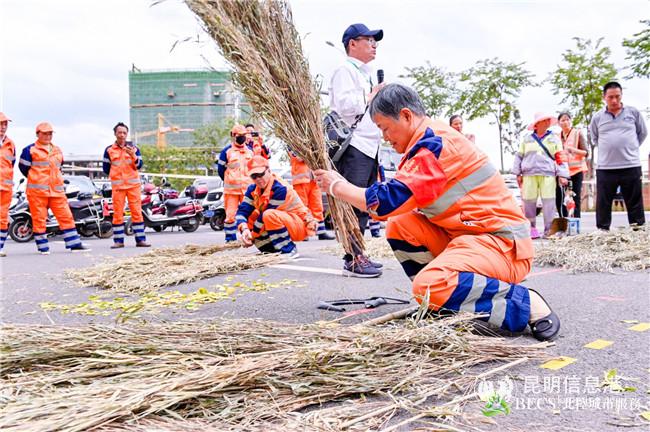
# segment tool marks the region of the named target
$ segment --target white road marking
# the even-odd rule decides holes
[[[339,275],[342,275],[342,270],[331,269],[327,268],[312,267],[304,266],[300,266],[284,264],[278,264],[270,266],[271,268],[275,268],[289,270],[305,271],[307,272],[322,273]]]

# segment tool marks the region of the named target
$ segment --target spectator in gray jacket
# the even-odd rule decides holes
[[[596,177],[597,188],[596,217],[597,228],[604,230],[609,230],[611,223],[612,202],[619,185],[627,210],[629,224],[644,225],[645,219],[642,192],[642,173],[639,148],[647,136],[647,129],[642,116],[636,108],[622,105],[622,86],[617,82],[612,81],[604,85],[603,92],[603,97],[606,107],[595,114],[589,126],[589,130],[593,143],[598,149],[598,155]]]

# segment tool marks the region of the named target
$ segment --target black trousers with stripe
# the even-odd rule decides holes
[[[378,171],[378,162],[377,155],[374,159],[366,155],[359,150],[352,146],[349,146],[335,165],[339,173],[348,181],[356,186],[363,188],[367,188],[377,181]],[[368,213],[362,211],[354,207],[354,212],[357,217],[362,235],[364,235],[369,216]],[[352,259],[351,255],[346,254],[344,258],[347,262]],[[355,250],[355,255],[361,254],[361,250]]]

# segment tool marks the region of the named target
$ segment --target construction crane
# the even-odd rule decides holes
[[[135,145],[139,144],[140,139],[149,136],[156,135],[156,145],[159,150],[165,150],[166,146],[166,134],[170,132],[174,133],[183,132],[191,132],[195,129],[187,128],[182,128],[176,125],[171,124],[161,113],[157,114],[158,127],[156,130],[141,132],[135,132],[134,137]]]

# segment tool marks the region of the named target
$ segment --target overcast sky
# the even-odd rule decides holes
[[[111,128],[118,121],[128,121],[128,72],[133,64],[142,69],[227,67],[215,46],[202,31],[196,19],[181,0],[167,0],[151,8],[149,0],[0,0],[0,109],[13,119],[8,133],[15,141],[19,150],[34,140],[34,126],[41,121],[51,121],[56,129],[55,142],[68,154],[98,154],[113,141]],[[423,65],[427,61],[452,71],[467,69],[482,59],[496,57],[508,62],[526,62],[526,66],[540,80],[548,77],[558,64],[564,51],[574,47],[571,37],[604,38],[604,45],[612,49],[611,59],[620,70],[626,65],[622,40],[643,29],[638,20],[650,18],[650,8],[647,0],[573,0],[503,1],[481,0],[377,1],[297,0],[291,2],[296,26],[304,38],[303,46],[314,75],[319,75],[328,83],[332,72],[343,59],[344,55],[324,43],[329,40],[340,46],[341,34],[350,23],[363,22],[371,28],[383,28],[385,36],[379,45],[375,68],[384,68],[387,81],[398,81],[405,67]],[[560,97],[554,96],[547,86],[524,90],[519,104],[523,117],[530,120],[536,111],[558,112]],[[627,70],[619,73],[624,90],[624,103],[644,109],[650,106],[650,84],[648,80],[624,80]],[[485,121],[466,123],[465,131],[477,134],[477,143],[498,164],[498,136],[496,128]],[[201,43],[182,43],[169,53],[174,41],[196,35]],[[650,143],[646,142],[643,155],[647,155]]]

